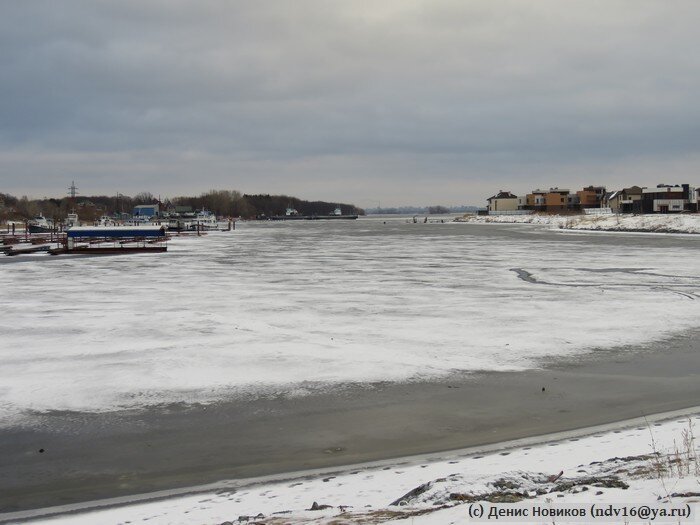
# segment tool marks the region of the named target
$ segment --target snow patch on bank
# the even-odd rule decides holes
[[[553,228],[594,231],[619,231],[669,233],[683,233],[696,234],[700,233],[700,214],[688,214],[620,215],[573,215],[569,216],[533,214],[531,215],[505,215],[483,216],[467,215],[455,220],[458,222],[536,224],[549,226]]]

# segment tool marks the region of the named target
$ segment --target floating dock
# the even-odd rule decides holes
[[[167,252],[167,246],[161,246],[137,247],[131,246],[109,247],[99,246],[95,247],[83,246],[79,246],[69,250],[64,247],[55,248],[46,250],[50,255],[73,254],[102,255],[114,255],[134,253],[152,253]]]
[[[14,256],[18,255],[35,253],[42,252],[50,252],[51,246],[47,244],[43,245],[39,245],[23,248],[25,247],[16,248],[18,247],[13,247],[9,250],[5,250],[5,254],[9,256]]]
[[[66,238],[63,246],[47,250],[52,255],[70,254],[109,255],[140,253],[159,253],[167,251],[167,242],[168,238],[165,226],[108,226],[106,227],[71,227],[66,232]]]

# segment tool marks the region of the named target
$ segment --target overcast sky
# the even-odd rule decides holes
[[[538,187],[604,184],[611,188],[634,184],[700,182],[700,1],[689,1],[352,0],[33,1],[2,1],[0,11],[0,192],[39,197],[64,195],[72,179],[84,195],[149,192],[165,196],[198,193],[214,188],[295,195],[304,198],[351,202],[364,207],[410,204],[480,204],[500,188],[520,194]]]

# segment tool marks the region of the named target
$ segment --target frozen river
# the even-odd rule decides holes
[[[553,359],[575,358],[595,350],[648,344],[695,327],[700,310],[700,236],[577,233],[548,230],[537,226],[446,223],[413,224],[398,218],[237,224],[238,230],[170,241],[167,254],[114,257],[21,257],[0,259],[1,345],[0,423],[31,422],[32,413],[56,410],[102,411],[178,402],[209,402],[236,396],[300,395],[350,382],[407,381],[442,377],[457,371],[520,370],[539,367]]]

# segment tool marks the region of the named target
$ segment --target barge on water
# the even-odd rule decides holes
[[[356,220],[358,217],[358,215],[303,215],[289,216],[285,215],[283,216],[275,216],[269,217],[269,220],[276,221],[301,220]]]
[[[85,254],[96,255],[103,254],[154,253],[167,251],[167,235],[165,226],[108,226],[106,227],[71,227],[66,232],[66,237],[63,246],[49,250],[50,255],[71,254]]]
[[[285,215],[278,215],[269,217],[263,216],[256,217],[260,220],[286,221],[291,220],[339,220],[354,220],[358,218],[358,215],[342,214],[341,208],[336,208],[332,214],[328,215],[300,215],[294,208],[288,208]]]

